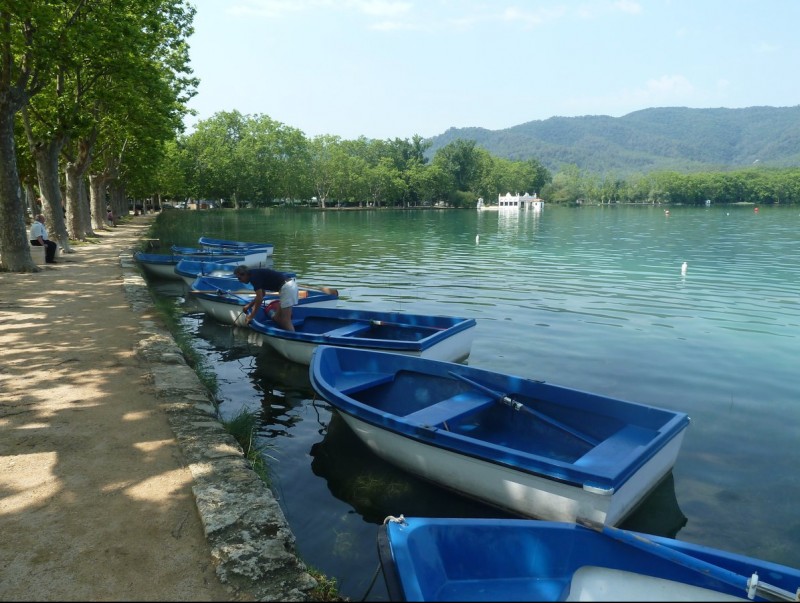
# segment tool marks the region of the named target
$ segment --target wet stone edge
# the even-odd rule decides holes
[[[172,336],[155,322],[142,318],[136,354],[147,364],[147,380],[153,388],[159,406],[165,410],[186,464],[193,477],[193,491],[217,575],[224,586],[238,598],[262,601],[308,601],[310,591],[318,585],[296,553],[295,538],[273,493],[252,469],[238,443],[224,428],[218,418],[212,398],[195,373],[187,364]],[[120,255],[126,297],[133,311],[139,314],[153,307],[152,296],[129,251]]]

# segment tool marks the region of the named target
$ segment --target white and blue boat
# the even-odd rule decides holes
[[[676,460],[690,419],[686,414],[460,364],[354,348],[323,346],[315,350],[309,369],[313,389],[337,410],[356,435],[377,455],[412,474],[515,515],[555,521],[587,521],[614,526],[623,521],[670,472]]]
[[[300,305],[293,308],[292,315],[294,331],[285,330],[272,320],[262,308],[250,323],[250,327],[259,335],[263,343],[273,348],[284,357],[295,362],[308,365],[315,349],[321,345],[389,351],[397,354],[456,361],[465,360],[470,354],[476,323],[474,319],[448,316],[426,315],[343,308],[330,308]]]
[[[181,260],[230,264],[234,266],[240,264],[245,264],[249,267],[256,268],[267,267],[272,264],[272,258],[266,249],[252,249],[244,250],[240,253],[226,252],[219,250],[205,250],[197,248],[173,245],[168,253],[147,253],[139,250],[134,253],[134,259],[150,276],[171,280],[186,280],[183,276],[176,273],[175,268]]]
[[[230,240],[202,236],[197,240],[200,247],[205,250],[231,252],[238,253],[244,250],[253,249],[265,250],[270,257],[273,253],[275,246],[271,243],[265,243]]]
[[[182,280],[182,275],[178,274],[175,269],[181,260],[188,259],[199,262],[206,261],[211,261],[215,263],[230,264],[232,268],[239,264],[245,264],[250,260],[257,259],[253,256],[213,254],[194,254],[190,256],[182,254],[171,253],[167,254],[136,251],[133,255],[135,261],[144,271],[148,276],[168,280]],[[259,256],[257,263],[252,265],[256,267],[263,262],[263,256]]]
[[[222,277],[234,279],[233,271],[241,262],[237,260],[207,260],[199,259],[183,258],[178,261],[174,268],[174,272],[186,282],[187,286],[191,287],[196,279],[201,276]]]
[[[207,315],[224,324],[240,326],[246,326],[245,317],[243,307],[254,299],[255,295],[252,285],[240,282],[234,278],[206,276],[200,276],[194,280],[190,289],[190,294]],[[338,291],[326,287],[325,290],[299,286],[299,306],[309,306],[336,307],[338,300]],[[263,299],[262,303],[265,307],[279,298],[279,292],[267,292]]]
[[[519,519],[409,518],[388,517],[378,532],[378,550],[390,601],[754,601],[774,600],[797,601],[800,594],[800,570],[770,562],[673,539],[608,527],[589,528],[578,524]]]
[[[272,246],[268,247],[238,248],[239,249],[229,248],[208,249],[174,245],[170,248],[174,255],[184,257],[190,259],[198,259],[211,260],[215,258],[244,257],[244,263],[250,267],[266,267],[272,260]]]

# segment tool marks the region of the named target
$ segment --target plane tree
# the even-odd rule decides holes
[[[174,137],[190,94],[180,94],[192,88],[194,80],[188,76],[188,55],[184,39],[190,32],[194,9],[182,0],[51,0],[39,2],[0,2],[0,24],[10,35],[6,36],[0,70],[0,193],[0,244],[3,250],[2,268],[18,271],[37,270],[30,257],[25,228],[14,145],[13,123],[17,114],[21,114],[31,152],[36,162],[37,180],[55,238],[68,250],[70,235],[80,239],[90,228],[84,180],[95,152],[95,144],[118,126],[135,123],[133,106],[145,99],[152,114],[148,124],[171,125],[156,137],[154,128],[148,127],[146,145],[154,140]],[[67,232],[59,176],[61,164],[64,168],[70,228]],[[130,136],[125,142],[129,149],[136,144]],[[115,93],[116,87],[127,88],[128,94]]]

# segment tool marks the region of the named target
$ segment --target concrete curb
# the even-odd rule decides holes
[[[188,366],[173,337],[154,322],[143,318],[141,322],[140,339],[136,352],[148,364],[148,376],[161,406],[166,410],[171,426],[194,480],[193,492],[219,579],[237,597],[246,600],[271,601],[309,601],[309,593],[317,584],[295,552],[295,538],[272,492],[251,468],[240,446],[219,422],[212,397],[193,370]],[[126,297],[133,311],[140,314],[154,305],[145,281],[129,251],[120,255]]]

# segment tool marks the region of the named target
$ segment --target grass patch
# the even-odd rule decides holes
[[[341,597],[338,592],[338,585],[335,579],[329,578],[317,570],[309,567],[308,572],[317,582],[317,587],[309,592],[310,600],[324,602],[336,602],[349,601],[349,599]]]
[[[264,452],[271,446],[265,445],[258,445],[256,441],[256,434],[260,416],[256,413],[243,409],[236,416],[229,420],[221,420],[222,424],[240,445],[253,469],[266,484],[270,485],[269,471],[264,457],[268,455]]]

